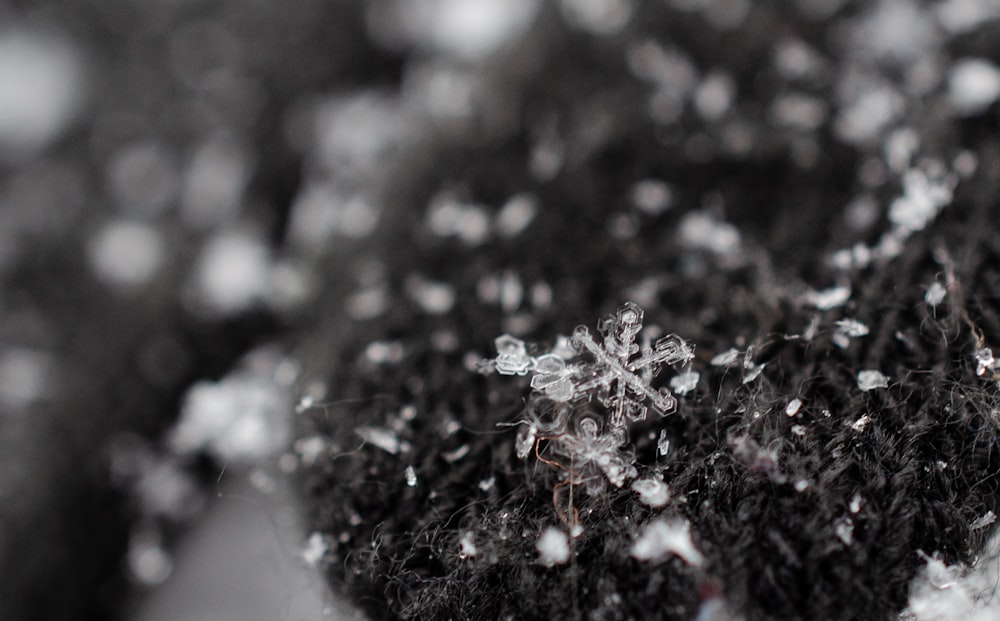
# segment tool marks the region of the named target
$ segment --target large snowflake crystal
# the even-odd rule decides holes
[[[653,388],[651,384],[663,366],[689,362],[693,357],[692,348],[678,336],[670,335],[640,346],[637,340],[642,329],[643,311],[636,303],[627,302],[616,313],[599,320],[600,343],[585,325],[576,328],[570,341],[571,349],[569,357],[553,352],[536,358],[529,355],[524,342],[509,335],[504,335],[496,339],[497,357],[486,366],[504,375],[526,375],[532,372],[531,386],[545,397],[558,402],[567,402],[582,399],[598,402],[608,410],[607,426],[611,431],[624,432],[628,421],[644,420],[650,406],[661,415],[671,414],[676,409],[676,401],[667,387]]]

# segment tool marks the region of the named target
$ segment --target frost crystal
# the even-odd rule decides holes
[[[876,388],[884,388],[888,387],[888,383],[889,377],[876,370],[867,369],[858,372],[857,377],[857,386],[863,391],[869,391]]]

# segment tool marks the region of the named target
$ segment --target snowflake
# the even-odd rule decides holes
[[[524,342],[509,335],[496,338],[497,357],[483,366],[486,371],[493,369],[503,375],[526,375],[532,372],[531,387],[554,401],[567,402],[579,399],[595,400],[610,411],[608,424],[612,430],[624,432],[628,421],[644,420],[648,411],[648,404],[661,415],[671,414],[676,409],[676,400],[665,386],[656,390],[650,385],[663,366],[690,362],[693,357],[692,347],[677,335],[669,335],[640,347],[637,338],[642,328],[643,311],[636,303],[626,302],[616,313],[599,320],[600,344],[585,325],[576,328],[570,341],[575,357],[569,361],[562,355],[552,352],[536,358],[529,356]]]

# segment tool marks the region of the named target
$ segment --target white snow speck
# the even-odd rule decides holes
[[[409,487],[415,487],[418,481],[416,473],[412,465],[406,467],[404,476],[405,476],[406,485]]]
[[[850,518],[844,517],[840,517],[834,523],[834,528],[836,536],[846,545],[851,545],[853,541],[854,523]]]
[[[53,362],[52,356],[42,351],[31,348],[15,346],[5,348],[0,354],[0,403],[14,410],[26,407],[43,396],[50,385]]]
[[[799,411],[802,405],[802,401],[796,397],[790,401],[787,405],[785,411],[786,416],[790,417],[794,417]]]
[[[857,373],[857,386],[863,391],[869,391],[876,388],[888,388],[889,377],[876,370],[870,369],[862,370]]]
[[[476,556],[478,551],[474,538],[474,533],[471,531],[466,531],[461,538],[459,544],[459,559],[464,560]]]
[[[939,282],[935,281],[927,289],[924,296],[924,300],[927,305],[933,308],[942,303],[946,296],[947,291]]]
[[[721,71],[713,71],[706,76],[701,83],[697,86],[693,95],[693,104],[699,115],[706,121],[712,122],[720,119],[731,109],[735,95],[736,87],[734,82],[728,74]]]
[[[661,517],[646,525],[638,539],[633,543],[630,554],[634,558],[641,561],[659,562],[665,560],[669,554],[673,554],[679,557],[689,565],[699,568],[704,562],[704,557],[694,544],[691,537],[690,525],[686,520],[675,519],[669,522]]]
[[[948,100],[957,112],[961,115],[974,115],[985,111],[1000,95],[1000,70],[992,63],[984,59],[976,58],[967,58],[958,61],[951,69],[948,78]]]
[[[632,483],[631,489],[639,495],[639,500],[644,504],[653,508],[659,508],[665,506],[669,500],[670,496],[669,487],[662,481],[654,479],[638,479]]]
[[[985,347],[978,350],[976,354],[977,369],[976,374],[981,377],[986,374],[987,371],[992,370],[998,365],[991,348]]]
[[[536,543],[536,548],[539,554],[539,560],[545,567],[551,567],[565,563],[569,561],[571,553],[568,538],[565,532],[555,526],[550,526],[542,532]]]
[[[580,29],[596,35],[609,35],[619,32],[631,18],[634,9],[632,0],[561,0],[560,5],[562,12],[568,23]]]
[[[856,493],[852,498],[849,504],[849,509],[852,514],[856,514],[860,512],[862,505],[862,497],[860,493]]]

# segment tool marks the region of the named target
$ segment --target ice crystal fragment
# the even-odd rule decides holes
[[[969,527],[973,530],[978,530],[984,528],[992,524],[997,520],[997,516],[992,510],[988,510],[985,514],[973,521]]]
[[[561,530],[554,526],[550,526],[541,533],[536,543],[536,548],[539,554],[539,560],[544,566],[549,567],[566,563],[570,558],[571,552],[567,535]]]
[[[670,441],[668,436],[666,430],[661,430],[658,440],[657,447],[657,451],[660,456],[665,456],[669,453],[670,447]]]
[[[355,429],[355,433],[367,442],[391,454],[408,453],[411,447],[409,443],[400,440],[396,434],[387,429],[368,426],[363,426]]]
[[[855,422],[850,425],[852,429],[857,432],[862,432],[866,427],[871,420],[870,416],[868,414],[864,414],[858,418]]]
[[[795,398],[788,403],[785,409],[785,414],[789,417],[793,417],[798,414],[802,404],[802,400]]]
[[[510,335],[506,334],[495,339],[495,344],[498,354],[495,361],[496,371],[503,375],[526,375],[532,370],[533,362],[529,356],[524,342]]]
[[[659,518],[648,524],[639,537],[632,545],[630,553],[633,558],[641,561],[660,562],[666,559],[668,555],[673,554],[679,557],[690,566],[699,567],[704,563],[704,558],[700,551],[695,547],[690,534],[690,525],[687,521],[676,519],[669,522],[663,518]]]
[[[998,365],[991,349],[987,347],[985,347],[978,350],[975,357],[976,358],[977,366],[976,374],[981,377],[986,374],[987,371],[992,370]]]
[[[665,482],[654,479],[640,479],[632,482],[631,489],[639,495],[640,502],[652,508],[660,508],[666,505],[670,497],[669,489]]]
[[[888,383],[889,377],[876,370],[868,369],[857,372],[857,386],[863,391],[869,391],[876,388],[884,388],[888,387]]]
[[[742,381],[743,385],[748,384],[754,381],[760,376],[764,369],[766,365],[764,363],[759,365],[754,365],[748,368],[746,372]]]
[[[698,372],[692,371],[688,371],[671,378],[670,385],[677,395],[684,395],[696,389],[700,376]]]
[[[713,366],[729,366],[735,364],[739,358],[739,351],[734,348],[730,349],[718,354],[711,359],[710,364]]]
[[[946,288],[936,281],[935,280],[927,289],[924,296],[924,300],[927,305],[933,308],[942,303],[946,296]]]

